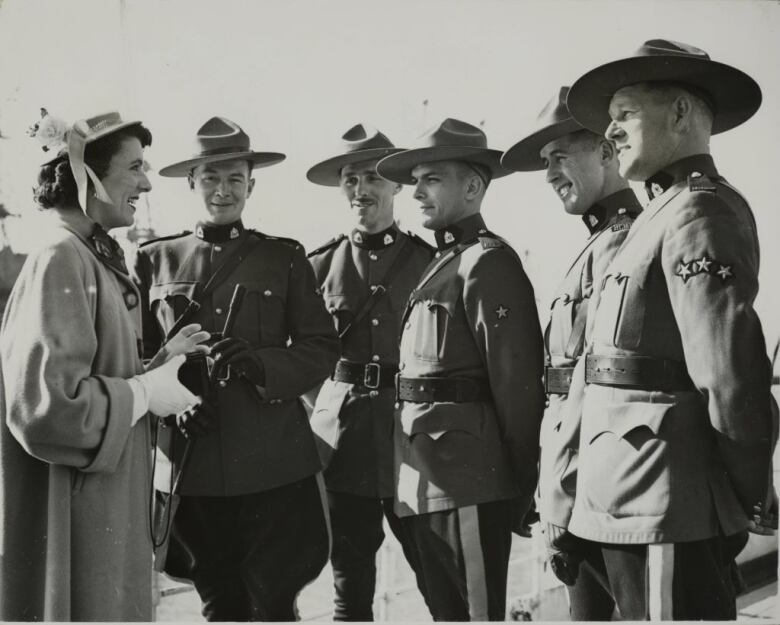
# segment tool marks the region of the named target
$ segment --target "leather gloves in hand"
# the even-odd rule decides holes
[[[547,523],[545,530],[548,556],[551,568],[556,577],[565,584],[571,586],[576,582],[580,564],[584,556],[581,551],[580,540],[562,527]]]
[[[188,409],[176,416],[176,422],[179,429],[186,438],[194,438],[205,435],[210,431],[215,429],[217,417],[216,407],[210,402],[204,400],[201,404]]]
[[[238,375],[246,377],[249,381],[258,386],[265,386],[265,373],[262,361],[255,355],[252,347],[246,340],[233,337],[229,337],[220,340],[211,347],[211,355],[214,360],[213,378],[222,378],[227,377],[229,367],[235,371]]]

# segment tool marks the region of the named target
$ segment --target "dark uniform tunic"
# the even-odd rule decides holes
[[[542,385],[543,345],[533,290],[516,253],[505,242],[488,232],[481,215],[473,215],[436,233],[440,251],[410,297],[401,338],[400,354],[401,386],[408,379],[411,394],[427,388],[424,378],[448,378],[459,388],[430,397],[422,390],[416,400],[403,400],[396,415],[397,511],[409,528],[421,558],[430,607],[436,620],[504,619],[506,575],[513,514],[522,515],[528,507],[536,485],[539,431],[545,401]]]
[[[629,569],[643,571],[644,544],[675,543],[674,618],[734,618],[734,596],[727,569],[733,555],[718,537],[732,536],[739,546],[755,507],[764,512],[770,501],[774,403],[770,393],[771,373],[762,330],[753,306],[758,287],[759,252],[755,220],[745,199],[719,176],[710,156],[702,155],[681,159],[647,181],[646,186],[653,199],[636,222],[607,272],[594,320],[583,409],[577,494],[569,529],[578,536],[613,547],[609,560],[620,545],[639,545],[619,549],[624,564],[629,553],[636,563],[609,571],[638,586],[616,596],[623,618],[645,618],[643,576],[625,576]]]
[[[404,537],[392,508],[393,482],[393,449],[394,375],[398,367],[398,341],[401,315],[409,295],[433,255],[433,248],[417,236],[404,234],[393,226],[381,232],[369,234],[355,230],[348,236],[343,235],[309,254],[324,301],[340,334],[349,328],[342,340],[342,367],[323,384],[312,417],[312,429],[324,445],[329,462],[323,475],[328,489],[333,534],[332,561],[335,589],[335,620],[371,620],[376,574],[376,553],[384,538],[383,515],[409,558]],[[381,283],[387,290],[361,319],[356,319],[375,287]],[[359,382],[351,383],[343,373],[358,376]]]
[[[545,376],[549,405],[544,417],[540,439],[539,515],[543,523],[566,528],[572,512],[576,487],[582,393],[569,396],[568,389],[574,367],[580,358],[589,337],[588,310],[593,290],[601,281],[610,262],[628,233],[633,221],[642,209],[633,191],[626,188],[603,198],[581,217],[591,233],[585,246],[573,261],[551,303],[550,319],[544,335],[548,367]],[[569,588],[571,616],[573,620],[609,620],[613,610],[613,600],[607,591],[598,593],[599,601],[593,596],[598,586],[586,564],[580,567],[575,584]],[[587,600],[581,598],[587,592]]]
[[[326,560],[327,538],[323,514],[313,477],[321,468],[309,421],[298,396],[323,380],[331,372],[338,353],[338,341],[302,248],[297,242],[245,230],[240,222],[226,226],[199,225],[195,232],[143,244],[136,257],[135,272],[142,296],[145,354],[154,354],[189,302],[199,295],[211,275],[228,256],[249,237],[252,241],[243,253],[243,260],[201,304],[201,309],[188,320],[212,332],[222,330],[235,284],[247,289],[232,335],[247,340],[265,369],[263,392],[248,381],[234,376],[224,385],[215,386],[213,399],[219,413],[215,430],[196,440],[181,485],[182,502],[174,524],[174,535],[203,511],[185,514],[185,509],[206,498],[218,507],[204,514],[203,522],[224,504],[225,515],[232,497],[253,494],[253,502],[243,504],[243,511],[258,505],[266,518],[287,519],[286,541],[271,533],[264,537],[287,545],[293,551],[275,550],[256,554],[263,572],[257,582],[236,582],[229,564],[213,565],[220,546],[215,543],[213,552],[199,554],[209,571],[201,571],[197,550],[213,539],[225,550],[232,532],[228,523],[221,526],[226,535],[207,528],[187,528],[187,548],[195,553],[196,565],[190,573],[199,589],[214,596],[217,607],[206,616],[238,621],[250,616],[241,612],[223,612],[221,606],[230,602],[222,588],[230,584],[247,587],[250,594],[261,584],[273,589],[283,570],[292,569],[291,576],[298,578],[274,595],[274,590],[263,589],[263,597],[252,597],[252,618],[291,617],[294,594],[320,571]],[[167,461],[172,458],[179,465],[186,442],[176,428],[163,428],[160,433],[156,488],[167,492],[171,484]],[[316,542],[311,551],[301,556],[309,560],[307,567],[292,561],[293,555],[301,553],[300,534],[303,530]],[[301,526],[296,501],[314,506],[307,528]],[[300,497],[279,495],[282,487],[301,490]],[[250,543],[236,549],[247,559],[255,546]],[[257,494],[265,494],[274,500],[260,504]],[[248,532],[260,531],[254,524]]]

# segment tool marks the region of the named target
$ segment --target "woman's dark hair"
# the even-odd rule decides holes
[[[78,206],[78,197],[77,186],[71,170],[67,152],[62,152],[56,159],[42,166],[39,172],[37,185],[33,190],[34,200],[43,208]],[[138,139],[144,148],[152,144],[152,133],[142,124],[129,126],[86,145],[84,160],[101,180],[107,175],[111,159],[120,149],[124,140],[133,137]],[[92,188],[92,183],[88,180],[88,187]]]

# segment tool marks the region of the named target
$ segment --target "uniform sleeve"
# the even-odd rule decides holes
[[[503,441],[523,494],[532,494],[536,486],[540,426],[544,407],[542,377],[544,357],[542,335],[532,286],[519,261],[510,250],[494,247],[481,254],[466,279],[464,286],[464,304],[467,318],[486,367]]]
[[[770,391],[771,372],[761,325],[753,306],[758,288],[758,242],[747,213],[741,216],[714,193],[698,192],[691,196],[691,209],[667,231],[663,244],[663,269],[672,306],[682,339],[686,364],[691,378],[706,402],[723,463],[740,500],[751,517],[753,505],[766,503],[771,481],[771,456],[773,445],[773,402]]]
[[[131,276],[140,293],[140,301],[142,321],[143,351],[143,359],[150,359],[154,357],[164,342],[164,338],[154,315],[150,307],[149,293],[151,285],[151,277],[153,273],[149,257],[143,250],[139,249],[135,253],[131,269]]]
[[[262,360],[265,371],[265,391],[267,397],[283,399],[297,397],[311,389],[330,375],[339,356],[339,341],[331,318],[319,293],[312,268],[306,258],[302,246],[297,246],[291,259],[286,306],[286,319],[290,342],[286,347],[267,347],[257,350],[256,354]]]
[[[73,245],[66,243],[57,245],[31,257],[12,294],[0,333],[0,354],[6,423],[14,436],[28,453],[44,462],[75,467],[84,471],[112,471],[116,468],[130,431],[133,399],[129,384],[122,378],[102,376],[92,370],[98,344],[95,329],[95,315],[99,297],[86,265]]]

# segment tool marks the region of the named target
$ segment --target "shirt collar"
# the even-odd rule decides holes
[[[393,245],[398,237],[399,233],[394,224],[384,230],[371,234],[357,229],[353,229],[349,237],[352,244],[358,248],[370,250],[379,250],[384,249]]]
[[[482,214],[476,213],[447,226],[434,232],[437,247],[441,251],[445,250],[463,241],[469,241],[474,239],[481,235],[488,233]]]
[[[634,192],[629,187],[618,191],[603,198],[596,203],[582,215],[582,219],[589,231],[591,235],[605,227],[616,214],[628,214],[634,216],[641,212],[642,208]]]
[[[217,225],[204,222],[197,222],[195,230],[195,236],[200,239],[210,243],[221,243],[237,239],[242,235],[245,229],[241,220],[236,221],[228,224],[221,224]]]
[[[710,154],[699,154],[683,158],[665,167],[648,178],[645,182],[645,189],[650,200],[654,199],[662,194],[672,186],[686,179],[690,176],[697,177],[703,175],[713,178],[718,177],[718,173]]]

